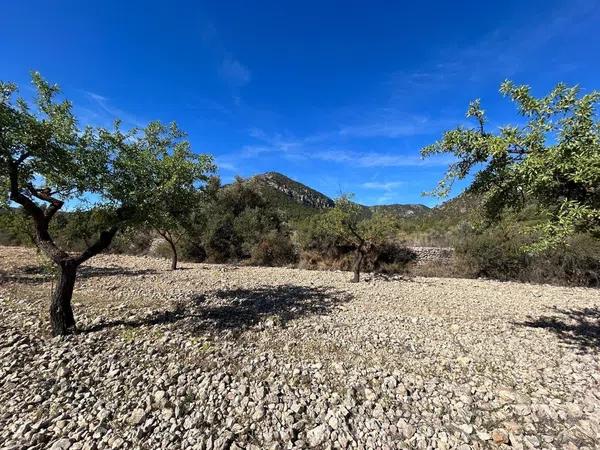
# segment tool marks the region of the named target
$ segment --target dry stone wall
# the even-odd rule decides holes
[[[454,249],[449,247],[409,247],[412,251],[416,253],[417,257],[416,264],[419,265],[423,265],[437,263],[443,264],[452,262],[454,255]]]

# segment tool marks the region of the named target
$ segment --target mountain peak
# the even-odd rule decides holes
[[[259,183],[264,184],[284,194],[295,202],[311,208],[323,209],[333,207],[335,203],[332,199],[325,195],[278,172],[267,172],[254,176],[252,179]]]
[[[268,191],[268,197],[274,200],[279,199],[278,203],[282,201],[289,207],[294,206],[310,210],[317,210],[321,209],[332,208],[335,204],[334,200],[324,194],[313,189],[278,172],[268,172],[256,175],[250,179],[259,185],[264,190]],[[392,213],[402,217],[409,217],[423,214],[430,210],[427,206],[420,204],[392,204],[390,205],[362,206],[365,210],[367,215],[377,211],[383,211]]]

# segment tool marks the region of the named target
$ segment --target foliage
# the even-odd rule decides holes
[[[155,152],[161,156],[148,161],[155,166],[150,170],[159,176],[152,194],[154,207],[145,215],[144,223],[148,228],[156,230],[170,245],[172,256],[172,270],[177,267],[177,245],[186,232],[190,229],[195,218],[194,210],[190,206],[198,203],[201,189],[204,183],[209,182],[209,174],[215,171],[215,167],[209,155],[197,155],[192,152],[189,142],[184,140],[185,135],[174,123],[167,127],[154,121],[144,130],[147,137],[144,141]]]
[[[373,270],[390,271],[402,271],[408,262],[415,258],[403,258],[402,255],[408,255],[400,243],[399,221],[396,215],[388,213],[384,210],[377,210],[373,213],[365,212],[365,208],[351,201],[350,196],[343,196],[336,201],[335,207],[320,214],[306,220],[300,225],[299,241],[306,254],[302,256],[309,266],[318,265],[318,261],[329,260],[348,261],[340,266],[347,269],[349,262],[345,256],[352,251],[356,253],[351,267],[355,274],[354,281],[358,281],[362,267]],[[394,251],[398,257],[393,256]]]
[[[516,280],[526,282],[592,286],[600,286],[600,242],[588,234],[579,233],[569,236],[564,244],[535,253],[522,252],[523,247],[539,239],[538,235],[523,233],[520,223],[509,220],[502,220],[498,225],[473,231],[456,246],[457,263],[460,276],[482,277],[504,280]]]
[[[273,230],[260,239],[251,249],[251,263],[255,265],[268,266],[281,266],[290,264],[296,262],[297,258],[297,252],[288,234],[284,232]]]
[[[188,256],[204,257],[213,262],[219,262],[247,260],[255,263],[276,264],[293,262],[295,255],[291,248],[291,243],[288,228],[276,208],[265,200],[256,185],[240,178],[230,185],[221,188],[217,180],[213,179],[210,186],[203,192],[195,209],[194,223],[185,244]],[[276,242],[280,245],[281,249],[269,249]]]
[[[330,237],[339,245],[347,245],[355,247],[362,245],[374,245],[390,239],[398,232],[398,220],[394,215],[383,212],[375,212],[369,219],[365,214],[364,208],[351,201],[351,196],[342,196],[336,202],[335,207],[321,214],[315,222],[319,234]]]
[[[34,224],[36,245],[61,269],[50,309],[53,334],[63,334],[76,325],[70,304],[78,266],[108,247],[120,228],[142,223],[157,216],[156,210],[165,204],[156,204],[169,194],[177,199],[189,192],[189,187],[213,167],[209,156],[195,156],[174,123],[168,126],[153,122],[143,129],[122,130],[119,121],[115,122],[114,129],[79,128],[70,101],[57,101],[58,87],[48,83],[37,72],[31,75],[37,92],[34,108],[21,98],[14,98],[17,91],[15,84],[0,82],[0,170],[2,185],[3,202],[10,200],[22,206]],[[97,238],[82,251],[71,255],[58,245],[49,232],[50,225],[67,200],[80,203],[89,202],[101,212],[103,229]],[[84,234],[88,231],[78,227],[77,232]]]
[[[506,209],[519,209],[533,202],[547,218],[535,227],[541,237],[528,245],[529,249],[539,252],[566,243],[573,233],[589,231],[600,235],[600,125],[595,111],[600,94],[596,91],[580,96],[580,89],[560,84],[545,97],[537,98],[532,95],[528,86],[517,86],[506,80],[499,90],[515,102],[524,124],[502,126],[496,134],[486,131],[487,119],[478,99],[470,104],[466,117],[475,118],[477,125],[474,129],[460,128],[446,132],[441,140],[423,149],[424,156],[440,153],[452,153],[458,160],[450,166],[445,178],[440,183],[436,192],[445,196],[456,179],[462,179],[475,172],[470,191],[482,195],[490,223],[496,222]]]
[[[22,245],[27,246],[34,245],[34,235],[32,230],[30,218],[27,215],[22,208],[10,208],[0,208],[0,245]]]
[[[52,235],[55,236],[57,243],[69,251],[81,251],[90,246],[99,234],[104,230],[110,227],[114,220],[114,211],[110,208],[105,208],[99,206],[87,210],[80,208],[70,211],[57,213],[50,227]]]
[[[123,131],[117,121],[113,130],[86,128],[80,131],[72,111],[72,104],[66,100],[59,102],[55,100],[59,90],[57,86],[48,84],[37,72],[31,77],[38,93],[35,112],[23,99],[11,100],[17,90],[14,84],[0,83],[1,102],[0,115],[0,169],[7,174],[13,166],[18,166],[18,187],[30,200],[51,202],[50,195],[59,203],[71,198],[82,203],[93,197],[92,207],[96,209],[104,224],[122,222],[125,216],[116,212],[127,208],[127,223],[140,223],[151,219],[168,221],[170,216],[163,209],[167,204],[180,206],[195,183],[204,180],[206,172],[214,170],[210,156],[194,154],[184,136],[174,123],[167,126],[157,122],[150,123],[146,128]],[[89,229],[79,229],[82,235],[88,234]],[[7,193],[9,187],[6,183],[2,186]]]

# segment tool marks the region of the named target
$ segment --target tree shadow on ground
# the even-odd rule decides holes
[[[33,266],[29,265],[20,267],[10,273],[4,270],[0,270],[0,284],[10,282],[33,285],[41,284],[55,280],[56,276],[45,268],[40,266]],[[135,276],[157,274],[158,271],[151,269],[131,269],[120,267],[103,267],[81,266],[77,273],[77,279],[83,279],[113,276],[120,276],[131,277]]]
[[[600,307],[591,307],[579,309],[563,309],[552,307],[553,315],[530,320],[519,324],[520,325],[535,328],[543,328],[549,330],[569,346],[576,347],[583,352],[596,350],[600,349]]]
[[[79,268],[77,277],[82,279],[87,278],[94,278],[110,276],[120,276],[131,277],[143,275],[149,275],[158,274],[159,271],[152,269],[131,269],[120,267],[101,267],[83,266]]]
[[[139,319],[109,321],[86,328],[81,332],[91,332],[119,326],[124,326],[133,328],[178,322],[178,328],[196,334],[207,332],[232,331],[243,331],[255,326],[285,326],[289,321],[312,315],[328,315],[338,306],[351,300],[350,294],[330,288],[289,285],[264,286],[253,289],[218,290],[192,296],[188,301],[178,303],[174,310],[154,313]]]

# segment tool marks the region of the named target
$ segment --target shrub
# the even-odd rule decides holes
[[[34,244],[33,225],[30,219],[22,208],[2,208],[0,211],[0,245],[5,245],[9,246],[18,245],[30,246]]]
[[[272,231],[265,236],[252,248],[251,255],[251,263],[256,265],[273,266],[280,266],[292,264],[297,261],[298,257],[296,250],[288,234],[280,232]]]
[[[114,240],[111,248],[111,252],[119,254],[144,255],[148,252],[152,244],[154,236],[149,233],[131,229],[127,229],[119,233],[118,233]]]
[[[202,262],[207,259],[207,255],[206,250],[202,242],[196,239],[192,239],[189,235],[185,235],[183,239],[180,244],[181,250],[181,255],[182,259],[194,262]]]
[[[502,280],[519,279],[528,264],[528,255],[522,251],[522,246],[528,243],[521,234],[508,227],[500,226],[480,231],[475,231],[465,236],[456,246],[456,255],[459,268],[467,277],[484,277]]]
[[[409,248],[398,242],[385,242],[381,244],[373,247],[369,253],[366,267],[371,267],[372,271],[391,274],[394,273],[406,273],[411,263],[415,262],[417,258],[417,254]]]
[[[501,225],[468,235],[456,246],[456,264],[458,272],[461,276],[493,278],[504,281],[512,280],[526,282],[559,284],[566,285],[600,286],[600,241],[589,234],[575,234],[562,245],[534,254],[526,253],[523,248],[535,241],[538,236],[521,232],[516,225]]]

